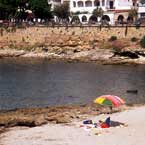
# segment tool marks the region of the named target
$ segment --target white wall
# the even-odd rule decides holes
[[[133,5],[132,0],[116,0],[115,3],[115,8],[119,10],[126,10],[131,9],[132,5]]]

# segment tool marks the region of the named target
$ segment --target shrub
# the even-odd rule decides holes
[[[109,41],[113,41],[117,40],[117,36],[111,36],[109,40]]]
[[[145,48],[145,37],[144,35],[140,41],[140,43],[141,47]]]
[[[132,37],[131,40],[132,42],[136,42],[137,40],[137,38],[136,37]]]

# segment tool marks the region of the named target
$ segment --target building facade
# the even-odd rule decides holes
[[[98,22],[101,20],[105,20],[108,21],[109,24],[113,25],[117,23],[124,22],[126,22],[132,19],[129,15],[129,11],[133,8],[137,10],[138,12],[138,17],[141,18],[145,17],[145,4],[141,4],[139,0],[67,0],[68,4],[69,2],[70,12],[75,16],[77,15],[79,19],[82,24],[89,23],[92,19],[93,17],[93,10],[97,8],[101,8],[103,10],[103,14],[102,17],[98,17],[94,19],[97,23]],[[61,4],[65,2],[65,0],[50,0],[52,4],[53,8],[56,5]]]
[[[81,23],[89,22],[89,21],[92,17],[92,13],[94,9],[98,7],[99,8],[103,8],[101,9],[105,12],[104,13],[102,18],[104,19],[108,21],[112,25],[119,21],[119,20],[122,21],[126,19],[128,19],[128,12],[133,6],[133,1],[131,0],[70,0],[70,11],[74,13],[80,12],[79,16]],[[101,18],[96,18],[99,20],[97,20],[98,22]]]

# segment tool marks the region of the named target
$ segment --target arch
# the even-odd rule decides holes
[[[100,1],[99,0],[95,0],[94,2],[94,6],[98,6],[96,7],[100,6]]]
[[[117,19],[117,20],[120,25],[124,20],[124,16],[123,15],[119,15]]]
[[[92,7],[92,1],[89,1],[89,0],[85,2],[85,7]]]
[[[79,7],[83,7],[84,5],[83,1],[79,1],[77,2],[78,6]]]
[[[124,16],[123,15],[119,15],[117,20],[119,21],[123,21],[124,20]]]
[[[108,15],[104,15],[102,18],[102,20],[109,22],[110,22],[110,17]]]
[[[82,22],[87,22],[87,18],[84,14],[84,16],[82,16]]]
[[[92,15],[89,19],[89,23],[92,24],[96,24],[94,23],[98,22],[98,18],[94,15]]]
[[[128,15],[127,22],[132,23],[133,21],[133,17],[129,16]]]
[[[73,1],[73,7],[76,7],[76,3],[77,2]]]
[[[78,16],[74,15],[76,16],[73,16],[70,23],[73,24],[80,24],[80,20]]]

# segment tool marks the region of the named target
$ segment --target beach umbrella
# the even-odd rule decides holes
[[[99,97],[94,100],[94,104],[95,103],[106,106],[115,107],[119,107],[121,105],[125,104],[125,101],[119,97],[114,95],[103,95]]]

